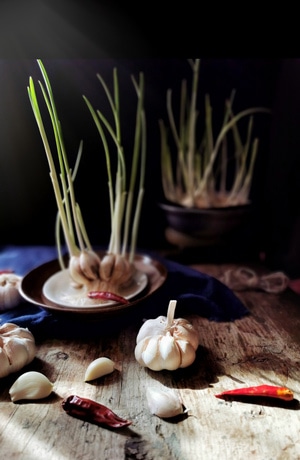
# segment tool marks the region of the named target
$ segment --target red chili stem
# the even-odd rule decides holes
[[[71,395],[63,400],[62,406],[68,415],[75,417],[88,422],[95,423],[101,425],[105,425],[114,428],[118,428],[128,426],[133,423],[131,421],[121,418],[117,415],[111,410],[105,406],[95,401],[86,398],[82,398],[76,395]]]
[[[115,301],[122,304],[129,304],[129,301],[125,298],[112,292],[102,291],[91,291],[88,293],[88,297],[92,299],[97,299],[110,300]]]
[[[259,396],[276,398],[284,400],[289,401],[293,400],[294,396],[293,392],[289,388],[285,387],[269,385],[260,385],[256,386],[241,388],[230,390],[225,391],[214,396],[221,399],[226,399],[231,396]]]

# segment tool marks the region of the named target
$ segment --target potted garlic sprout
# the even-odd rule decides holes
[[[50,117],[55,141],[55,150],[50,144],[41,113],[36,90],[32,77],[29,78],[28,94],[41,137],[48,162],[52,184],[57,206],[56,242],[61,271],[45,283],[44,295],[51,300],[54,294],[56,300],[56,289],[60,284],[64,292],[63,304],[89,305],[104,302],[108,298],[112,301],[127,301],[122,296],[122,290],[133,283],[136,270],[134,262],[139,221],[144,190],[144,183],[146,148],[146,127],[144,109],[144,77],[141,72],[138,82],[132,77],[137,99],[136,119],[133,157],[129,188],[127,186],[127,171],[121,136],[119,93],[117,69],[113,69],[113,96],[101,76],[97,75],[107,96],[113,115],[114,125],[111,124],[100,110],[95,110],[89,100],[83,96],[85,102],[93,118],[101,138],[106,158],[111,219],[111,234],[108,249],[102,257],[93,249],[86,230],[79,204],[76,199],[74,184],[82,153],[83,144],[81,140],[74,169],[70,166],[61,126],[50,81],[42,61],[37,60],[44,82],[38,81]],[[111,138],[115,147],[117,158],[117,170],[114,179],[110,161],[112,153],[108,148],[107,132]],[[61,228],[69,255],[67,265],[62,254],[60,233]],[[135,202],[134,198],[138,170],[140,174],[138,195]]]
[[[213,244],[240,226],[250,216],[251,210],[250,192],[259,143],[258,137],[253,139],[254,115],[270,113],[270,109],[263,107],[249,107],[236,114],[232,110],[236,90],[233,90],[229,99],[225,101],[225,109],[221,128],[214,134],[213,111],[209,94],[205,94],[203,114],[198,108],[200,59],[187,60],[193,72],[190,95],[186,80],[181,81],[181,89],[178,124],[176,123],[173,107],[172,90],[168,88],[166,102],[169,127],[161,118],[159,122],[161,145],[161,168],[162,188],[166,202],[159,204],[165,214],[169,229],[165,234],[171,243],[186,246]],[[246,122],[246,126],[240,124]]]

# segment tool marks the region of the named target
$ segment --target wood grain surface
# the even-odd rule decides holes
[[[37,355],[33,362],[19,373],[0,379],[0,437],[2,458],[24,460],[63,460],[67,459],[102,460],[199,460],[227,459],[244,460],[300,460],[300,297],[288,290],[278,295],[257,291],[244,291],[237,294],[252,314],[234,322],[218,323],[196,316],[187,316],[199,332],[200,344],[195,362],[188,368],[175,371],[151,371],[140,366],[134,358],[135,339],[141,325],[139,321],[108,337],[101,337],[97,340],[74,341],[51,339],[39,342]],[[130,427],[114,430],[98,426],[69,416],[62,408],[62,400],[72,394],[95,400],[107,406],[120,416],[133,421]],[[54,390],[50,397],[39,401],[11,403],[8,390],[18,375],[27,370],[36,370],[45,374],[54,384]],[[179,394],[188,412],[175,419],[162,419],[150,413],[145,396],[145,390],[150,386],[174,388]],[[215,394],[225,390],[259,384],[288,386],[294,393],[294,401],[287,402],[265,398],[226,401],[216,398]],[[84,373],[90,362],[100,356],[106,356],[118,363],[119,369],[90,383],[84,383]],[[196,269],[219,278],[229,265],[196,265]]]

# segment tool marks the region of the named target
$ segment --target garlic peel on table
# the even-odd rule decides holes
[[[0,378],[8,375],[19,370],[31,362],[34,358],[36,354],[36,348],[35,339],[32,333],[27,328],[23,328],[13,323],[4,323],[0,328]]]
[[[14,273],[2,271],[4,272],[0,273],[0,310],[3,311],[9,310],[15,308],[21,302],[22,298],[20,291],[20,286],[22,278]]]
[[[167,317],[163,316],[145,321],[139,331],[136,339],[135,356],[136,360],[143,366],[156,371],[164,369],[169,370],[174,370],[186,367],[192,364],[196,357],[196,353],[199,343],[198,333],[192,324],[185,319],[181,318],[174,319],[174,315],[177,302],[176,300],[170,300],[168,308]]]
[[[43,374],[39,372],[34,371],[30,371],[21,375],[14,383],[10,389],[9,392],[12,402],[15,402],[21,400],[32,400],[43,399],[49,396],[53,390],[54,384]]]
[[[177,394],[173,391],[167,389],[163,389],[151,387],[148,387],[146,391],[146,396],[149,409],[152,414],[162,418],[167,418],[174,417],[181,414],[185,413],[184,407],[181,400]]]

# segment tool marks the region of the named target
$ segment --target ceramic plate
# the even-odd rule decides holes
[[[51,261],[43,264],[32,270],[23,277],[21,284],[20,291],[23,298],[27,301],[31,303],[53,312],[70,313],[84,315],[82,314],[109,315],[113,315],[124,310],[132,307],[142,300],[147,298],[160,288],[165,281],[167,276],[167,270],[163,264],[147,255],[137,254],[134,260],[138,275],[135,290],[129,293],[130,302],[127,304],[108,303],[95,306],[74,306],[51,300],[44,293],[44,287],[51,278],[53,276],[61,271],[59,263],[57,259]],[[104,255],[104,251],[98,251],[100,257]]]
[[[44,283],[42,291],[44,297],[58,306],[67,307],[84,307],[88,306],[91,308],[95,308],[115,305],[119,302],[114,301],[96,300],[87,298],[85,294],[83,298],[82,290],[74,287],[70,283],[69,269],[59,271],[53,275]],[[120,295],[128,300],[133,298],[143,291],[143,290],[147,285],[148,280],[146,274],[140,271],[136,271],[132,283],[128,287],[123,289],[119,294]]]

